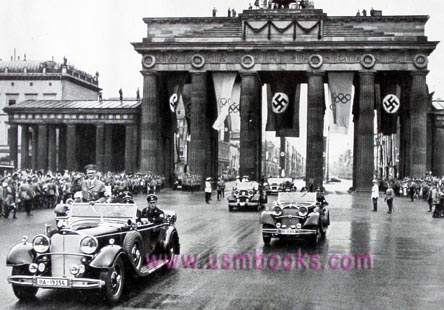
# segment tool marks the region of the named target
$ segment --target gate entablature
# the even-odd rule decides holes
[[[210,132],[208,124],[212,120],[205,114],[207,108],[215,105],[208,82],[212,72],[239,72],[241,79],[240,107],[249,112],[241,115],[241,170],[257,177],[261,170],[254,163],[260,147],[260,128],[252,124],[260,123],[261,95],[261,82],[268,82],[273,73],[290,72],[296,76],[295,83],[307,83],[308,122],[307,135],[307,157],[312,161],[307,168],[307,178],[313,178],[317,185],[322,185],[322,157],[324,109],[324,85],[328,80],[331,72],[352,72],[354,76],[355,99],[353,103],[355,128],[355,172],[360,171],[354,177],[355,189],[370,189],[373,176],[374,110],[378,95],[375,89],[383,84],[382,73],[396,74],[400,84],[391,86],[402,88],[402,106],[409,111],[402,116],[403,161],[407,163],[403,174],[421,178],[426,168],[426,121],[428,97],[426,79],[428,67],[428,57],[434,50],[439,42],[429,41],[425,34],[425,26],[429,16],[327,16],[322,10],[306,9],[297,10],[289,9],[267,10],[246,10],[236,18],[217,17],[211,18],[146,18],[147,36],[141,43],[133,43],[134,48],[142,57],[142,73],[144,77],[144,91],[149,97],[144,98],[141,118],[147,122],[144,136],[148,136],[157,118],[156,108],[164,99],[157,89],[162,83],[162,72],[189,71],[192,80],[191,109],[196,108],[194,115],[203,127],[195,129],[195,140],[192,132],[190,152],[193,162],[202,171],[208,171],[206,159],[212,151],[206,147],[210,138],[201,132]],[[149,143],[160,144],[151,138],[146,140],[140,154],[149,151]],[[154,154],[148,156],[147,164],[156,160]]]

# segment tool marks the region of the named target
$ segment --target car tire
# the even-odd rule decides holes
[[[174,262],[176,255],[175,247],[176,247],[178,242],[177,239],[176,235],[173,235],[170,242],[165,250],[165,255],[169,263],[165,264],[164,268],[169,269],[173,266],[174,266]]]
[[[234,206],[228,206],[229,212],[232,212],[234,208],[232,207]]]
[[[263,234],[262,237],[263,235],[263,239],[264,245],[269,246],[271,243],[271,236],[268,234]]]
[[[315,247],[318,246],[319,243],[321,239],[321,234],[322,229],[321,226],[318,226],[316,230],[316,232],[315,236],[312,236],[310,242],[311,246]]]
[[[29,287],[12,284],[12,287],[14,294],[18,299],[23,300],[29,300],[33,298],[34,298],[37,293],[38,289],[37,287]],[[16,266],[12,268],[12,276],[17,275],[31,275],[28,270],[26,266]]]
[[[119,302],[123,292],[125,279],[125,267],[122,259],[119,257],[111,268],[101,271],[100,275],[100,279],[104,281],[105,285],[103,291],[105,299],[111,304],[115,304]]]
[[[142,239],[140,233],[138,232],[132,231],[134,232],[129,232],[125,237],[123,243],[123,248],[126,252],[134,268],[138,271],[139,271],[142,266],[143,260],[143,253]]]

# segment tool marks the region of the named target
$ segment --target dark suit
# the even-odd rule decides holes
[[[85,202],[96,201],[100,199],[101,201],[99,202],[104,202],[105,200],[105,194],[106,190],[105,188],[105,184],[99,180],[96,179],[92,180],[87,179],[82,182],[81,188],[83,200]]]
[[[164,212],[161,210],[156,206],[153,207],[155,208],[151,207],[152,208],[148,207],[144,208],[142,212],[141,217],[146,218],[151,222],[157,223],[162,221],[164,218]]]

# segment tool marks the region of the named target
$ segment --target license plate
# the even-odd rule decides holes
[[[289,229],[283,229],[282,231],[281,229],[281,234],[292,235],[293,235],[297,234],[297,230]]]
[[[37,281],[37,285],[41,286],[54,287],[68,287],[68,280],[66,279],[52,279],[38,278]]]

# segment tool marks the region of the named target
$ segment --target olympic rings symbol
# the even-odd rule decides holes
[[[230,105],[229,109],[229,113],[238,113],[239,111],[239,106],[235,103],[234,103]]]
[[[220,98],[219,101],[220,107],[223,107],[227,105],[228,103],[229,107],[228,109],[229,113],[235,113],[239,112],[239,106],[235,103],[230,103],[230,100],[232,99]]]
[[[351,101],[351,96],[350,94],[346,94],[340,93],[339,94],[333,93],[332,96],[335,104],[339,103],[346,104]]]

